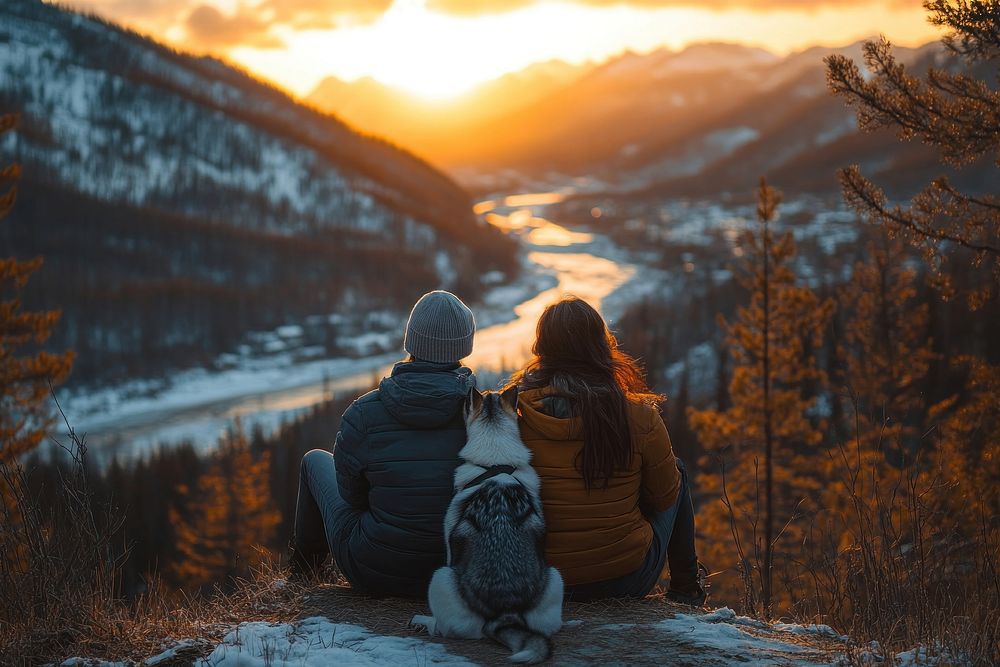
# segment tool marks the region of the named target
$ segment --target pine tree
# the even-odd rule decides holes
[[[922,445],[917,462],[903,461],[920,474],[919,501],[939,508],[958,525],[975,526],[982,507],[991,518],[1000,513],[997,485],[1000,469],[1000,403],[997,399],[997,366],[969,356],[950,360],[947,370],[932,364],[935,355],[929,341],[920,339],[921,328],[930,328],[928,307],[917,304],[911,278],[899,267],[895,249],[872,268],[858,270],[844,300],[854,314],[855,330],[849,333],[846,380],[858,389],[858,399],[877,407],[884,404],[885,425],[878,424],[872,410],[860,411],[854,468],[866,467],[865,476],[855,475],[852,485],[877,484],[885,463],[876,450],[888,439]],[[932,23],[950,31],[942,40],[949,55],[948,69],[932,68],[923,78],[911,75],[894,57],[887,41],[865,43],[863,59],[872,76],[865,78],[856,64],[840,55],[826,58],[830,89],[855,106],[862,129],[894,128],[901,139],[917,138],[937,150],[943,161],[957,168],[979,162],[984,167],[1000,167],[1000,93],[995,64],[1000,56],[1000,3],[996,0],[931,0],[924,3]],[[955,263],[971,256],[970,267],[981,272],[977,284],[966,293],[970,308],[980,308],[996,295],[1000,277],[1000,203],[997,192],[978,196],[961,192],[945,177],[939,177],[911,200],[909,207],[889,206],[885,194],[854,166],[840,172],[845,199],[857,212],[920,250],[943,297],[955,293],[949,278],[967,270]],[[950,373],[965,366],[968,386],[934,406],[918,390],[944,370]],[[973,542],[986,549],[995,536],[983,541],[984,531]],[[956,67],[963,59],[968,67]]]
[[[986,158],[1000,168],[1000,92],[973,73],[931,69],[924,78],[914,77],[894,58],[890,43],[883,39],[864,43],[864,63],[873,76],[867,78],[853,61],[839,54],[826,57],[829,88],[856,108],[861,129],[895,128],[901,140],[916,137],[937,150],[945,162],[960,167]],[[992,278],[968,295],[970,306],[979,308],[995,291],[1000,278],[1000,199],[994,194],[975,196],[959,192],[944,175],[938,178],[913,198],[909,207],[889,206],[885,193],[854,165],[839,172],[846,202],[862,216],[888,229],[922,250],[946,295],[951,289],[943,266],[953,248],[960,247],[974,253],[974,263],[991,269]],[[932,23],[952,31],[942,39],[947,50],[973,64],[992,61],[1000,56],[1000,3],[996,0],[931,0],[924,3]]]
[[[941,420],[935,447],[931,455],[933,465],[926,476],[938,475],[951,485],[950,492],[941,496],[947,515],[957,519],[967,536],[982,528],[981,509],[989,519],[994,545],[1000,528],[995,520],[1000,513],[1000,407],[997,402],[1000,395],[1000,365],[990,364],[974,357],[964,356],[955,360],[956,364],[966,369],[968,374],[965,400]],[[945,401],[938,408],[950,408],[951,402]],[[936,409],[931,414],[932,419],[941,409]]]
[[[72,352],[53,354],[35,349],[48,339],[59,318],[59,311],[26,311],[22,308],[21,295],[30,277],[42,264],[42,257],[25,260],[10,257],[0,259],[0,462],[11,463],[36,447],[45,435],[51,420],[46,400],[50,385],[58,384],[68,375],[73,356]],[[0,169],[0,221],[11,211],[16,198],[16,188],[13,184],[21,174],[19,166],[15,164]],[[0,136],[14,128],[16,119],[13,115],[0,116]],[[9,184],[5,192],[1,189]]]
[[[237,577],[246,575],[250,569],[261,561],[274,536],[280,517],[270,493],[270,456],[266,450],[255,458],[244,434],[238,426],[220,441],[219,449],[206,471],[200,475],[194,485],[181,487],[184,509],[171,508],[170,521],[175,531],[178,557],[173,566],[173,575],[183,586],[198,587],[219,582],[228,582]]]
[[[923,381],[935,356],[928,335],[929,305],[917,300],[917,272],[907,265],[905,252],[900,242],[883,234],[880,239],[868,245],[869,261],[857,263],[853,268],[852,279],[840,294],[840,308],[849,315],[839,353],[845,361],[844,380],[862,404],[864,414],[872,421],[883,426],[882,435],[894,441],[914,437],[927,412]]]
[[[824,472],[822,506],[830,520],[823,525],[825,543],[839,544],[842,549],[850,548],[860,530],[856,502],[865,503],[875,513],[879,487],[888,487],[898,478],[900,466],[911,463],[922,446],[927,445],[929,398],[925,395],[926,377],[936,356],[928,333],[929,305],[918,298],[916,270],[908,264],[904,245],[884,232],[867,246],[867,261],[855,263],[850,281],[838,291],[839,310],[847,316],[844,328],[835,348],[840,363],[836,383],[841,389],[835,399],[840,409],[833,411],[847,423],[839,424],[829,455],[820,459]],[[901,496],[909,491],[900,487],[895,492]]]
[[[790,232],[776,238],[771,227],[781,196],[762,179],[758,195],[758,230],[745,233],[747,275],[742,279],[751,296],[749,305],[739,308],[733,323],[720,318],[733,363],[729,387],[730,405],[726,410],[690,410],[691,425],[705,449],[716,456],[727,458],[725,483],[730,510],[724,504],[706,503],[699,517],[699,527],[706,535],[710,553],[722,563],[738,558],[745,585],[745,604],[751,612],[770,616],[774,596],[772,590],[774,550],[780,539],[790,539],[795,527],[788,527],[799,501],[814,494],[817,484],[801,471],[810,469],[801,461],[822,439],[823,423],[810,415],[815,399],[805,397],[808,384],[826,380],[810,351],[818,349],[833,307],[832,301],[822,301],[808,288],[798,284],[791,265],[796,249]],[[716,474],[702,474],[698,485],[707,495],[722,494],[722,478]],[[755,584],[751,569],[756,569],[758,580]],[[747,555],[744,545],[749,545],[753,552]],[[713,468],[709,460],[702,469]]]

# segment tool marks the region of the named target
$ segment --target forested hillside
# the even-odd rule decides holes
[[[0,234],[4,254],[45,256],[46,266],[28,286],[27,304],[60,305],[65,315],[50,345],[78,350],[72,382],[158,372],[166,368],[206,362],[235,346],[248,332],[340,312],[349,315],[377,308],[402,309],[423,291],[446,286],[474,299],[483,271],[515,272],[514,245],[492,230],[476,224],[466,192],[418,158],[383,141],[359,134],[338,120],[298,104],[282,92],[216,60],[183,55],[119,27],[32,0],[12,0],[0,6],[0,110],[19,113],[19,127],[0,146],[4,159],[23,166],[18,203]],[[318,341],[336,339],[335,330],[314,332]]]

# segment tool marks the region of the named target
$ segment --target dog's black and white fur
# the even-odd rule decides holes
[[[455,493],[444,520],[448,565],[436,570],[427,592],[432,616],[415,615],[410,624],[425,628],[432,635],[460,638],[493,638],[513,650],[512,663],[537,663],[551,656],[551,637],[562,625],[563,580],[557,569],[547,566],[544,559],[545,528],[539,496],[540,480],[530,464],[531,454],[519,437],[516,410],[517,390],[513,387],[502,393],[471,390],[465,412],[468,440],[460,455],[464,462],[455,470]]]

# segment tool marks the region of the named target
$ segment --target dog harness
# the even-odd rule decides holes
[[[482,483],[491,478],[503,474],[513,474],[516,470],[516,466],[506,465],[495,465],[488,468],[481,474],[463,486],[461,490],[464,490]]]

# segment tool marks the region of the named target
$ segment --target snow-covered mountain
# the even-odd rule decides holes
[[[580,178],[589,188],[622,191],[651,190],[663,196],[714,196],[724,192],[749,192],[762,174],[789,190],[829,193],[838,191],[836,168],[860,162],[868,174],[904,193],[911,193],[943,170],[934,152],[914,142],[902,145],[892,133],[863,134],[858,131],[853,110],[827,89],[823,57],[836,52],[861,61],[861,42],[837,48],[815,47],[780,57],[761,49],[729,44],[694,44],[679,52],[662,49],[645,54],[627,53],[610,60],[532,104],[478,127],[443,164],[470,187],[488,191],[518,187],[520,183],[561,183]],[[952,66],[936,42],[917,48],[895,48],[898,59],[919,73],[931,66]],[[971,168],[961,175],[973,189],[988,184],[991,176]]]
[[[754,83],[740,103],[719,112],[709,112],[682,135],[666,134],[638,143],[629,155],[621,155],[611,161],[619,176],[616,181],[627,189],[638,187],[656,192],[662,196],[714,196],[721,192],[747,192],[762,174],[785,189],[802,192],[827,193],[839,191],[836,169],[859,162],[869,175],[890,186],[894,195],[909,196],[944,169],[934,151],[915,142],[902,144],[890,130],[871,134],[858,130],[854,110],[828,91],[823,56],[837,52],[860,61],[860,43],[837,49],[813,48],[767,66],[736,74]],[[943,55],[937,43],[914,49],[897,49],[898,59],[919,73],[940,62]],[[988,183],[982,171],[971,170],[959,177],[975,189]],[[721,72],[716,76],[727,77],[734,74]]]
[[[279,90],[217,60],[184,55],[112,24],[33,0],[5,0],[0,5],[0,111],[20,114],[18,130],[0,138],[0,163],[20,162],[24,170],[18,206],[0,229],[1,254],[45,255],[47,267],[32,280],[29,302],[64,309],[63,323],[53,342],[78,349],[77,376],[161,359],[165,364],[196,363],[227,349],[249,329],[270,328],[311,315],[380,307],[401,308],[425,290],[444,286],[476,296],[480,274],[491,269],[515,271],[514,246],[475,219],[468,195],[451,180],[415,156],[381,140],[359,134],[334,117],[299,104]]]

